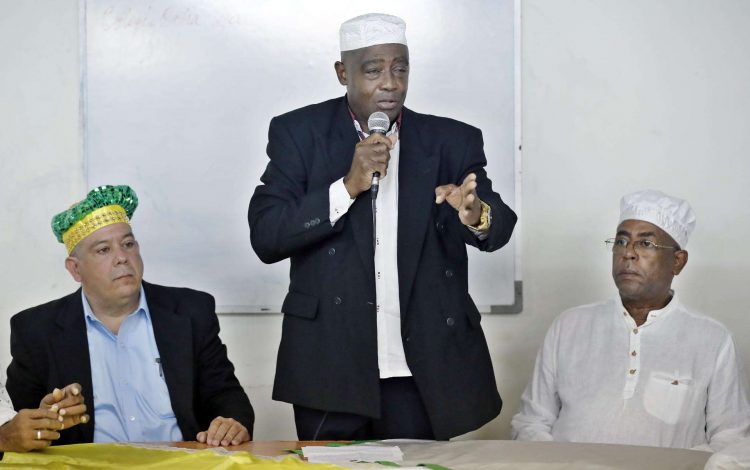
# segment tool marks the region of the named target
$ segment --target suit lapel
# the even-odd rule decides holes
[[[81,385],[86,407],[91,419],[89,423],[79,425],[78,429],[83,435],[83,442],[92,442],[93,438],[95,417],[94,412],[94,402],[91,367],[86,328],[86,323],[81,296],[81,288],[69,296],[64,308],[59,312],[57,319],[59,334],[51,338],[52,351],[60,352],[55,356],[56,366],[59,371],[61,383],[55,386],[62,387],[75,382]]]
[[[403,130],[400,134],[399,176],[398,229],[397,254],[398,258],[399,294],[403,322],[405,317],[404,313],[408,307],[415,275],[421,254],[427,227],[434,207],[434,189],[437,183],[440,155],[433,155],[424,144],[426,136],[422,134],[421,119],[414,113],[404,107],[402,123]]]
[[[340,105],[332,117],[333,123],[328,140],[328,152],[325,159],[329,164],[329,170],[332,176],[332,182],[347,174],[351,165],[354,148],[359,139],[348,111],[346,99],[342,97]],[[366,192],[359,195],[348,211],[344,222],[351,225],[356,245],[366,271],[374,283],[374,263],[372,214],[370,194]]]
[[[190,321],[177,315],[177,308],[172,299],[166,296],[159,287],[143,282],[144,290],[148,304],[155,340],[158,348],[166,382],[173,410],[178,418],[178,423],[183,423],[192,416],[193,388],[193,353],[192,349],[193,341]],[[188,440],[192,436],[183,436]]]

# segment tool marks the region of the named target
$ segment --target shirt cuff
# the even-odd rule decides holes
[[[336,181],[329,186],[329,219],[332,226],[346,213],[351,205],[355,201],[350,196],[346,188],[342,178]]]
[[[16,414],[16,412],[11,408],[7,408],[3,407],[1,408],[0,409],[0,426],[1,426],[13,419]]]

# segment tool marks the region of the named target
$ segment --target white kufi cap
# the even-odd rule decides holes
[[[646,221],[655,225],[663,230],[668,234],[683,248],[687,245],[688,239],[696,224],[696,217],[688,201],[673,197],[656,190],[643,190],[628,194],[622,197],[620,204],[620,217],[619,222],[630,219]]]
[[[340,48],[341,52],[352,50],[383,44],[400,44],[407,45],[405,34],[406,24],[401,18],[391,15],[375,13],[370,13],[364,15],[358,16],[343,23],[340,28]]]

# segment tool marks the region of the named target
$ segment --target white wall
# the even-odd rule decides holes
[[[9,361],[9,317],[17,311],[63,295],[76,287],[63,268],[64,250],[52,238],[50,226],[51,216],[85,194],[80,144],[79,119],[78,5],[76,0],[32,0],[20,2],[5,0],[0,2],[0,310],[0,363],[6,365]]]
[[[528,0],[523,2],[523,162],[522,261],[525,309],[519,316],[484,316],[483,323],[490,345],[505,406],[502,416],[471,436],[477,438],[508,438],[509,422],[532,367],[536,350],[553,316],[568,307],[613,295],[608,256],[601,242],[614,232],[620,194],[645,187],[659,188],[692,201],[699,223],[689,245],[690,263],[675,284],[685,302],[718,318],[733,330],[746,364],[750,364],[750,322],[745,310],[750,261],[746,240],[750,232],[750,189],[744,183],[750,168],[745,159],[750,143],[750,54],[746,53],[750,38],[750,2],[739,0],[704,1],[690,0],[596,0],[584,1]],[[74,286],[62,269],[63,248],[52,241],[48,227],[50,215],[85,192],[81,169],[78,122],[78,12],[76,0],[16,1],[1,2],[0,31],[0,158],[3,166],[0,187],[0,267],[0,359],[8,364],[7,318],[20,309],[69,292]],[[294,438],[290,406],[269,401],[276,348],[280,333],[280,317],[222,317],[222,336],[257,411],[256,439]]]

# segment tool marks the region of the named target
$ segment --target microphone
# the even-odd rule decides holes
[[[368,127],[370,134],[374,133],[378,133],[382,135],[386,134],[390,125],[390,120],[386,114],[378,111],[371,114],[368,119]],[[377,171],[373,172],[370,190],[372,199],[376,199],[379,187],[380,172]]]

